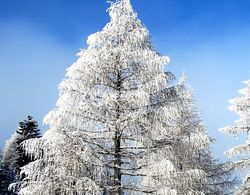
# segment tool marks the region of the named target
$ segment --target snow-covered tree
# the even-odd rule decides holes
[[[23,142],[26,140],[34,138],[39,138],[41,137],[40,132],[39,128],[38,130],[38,125],[36,120],[34,120],[32,116],[28,116],[26,120],[19,122],[19,124],[18,128],[16,132],[17,136],[16,145],[17,143],[16,152],[17,155],[13,156],[14,170],[19,176],[20,172],[20,168],[27,164],[33,160],[32,157],[26,154],[24,149],[22,145],[22,141]]]
[[[12,147],[8,147],[8,145],[10,142],[9,140],[6,144],[5,148],[5,152],[3,155],[2,150],[0,156],[1,156],[0,161],[0,194],[5,194],[10,195],[15,194],[8,189],[8,188],[10,184],[14,181],[16,176],[13,170],[10,168],[9,163],[11,163],[11,156],[11,152]],[[7,150],[8,148],[8,152]],[[8,153],[9,151],[10,153]]]
[[[137,17],[131,6],[129,0],[121,0],[111,4],[108,10],[112,20],[100,31],[88,37],[88,48],[78,53],[79,59],[67,70],[66,79],[59,85],[60,97],[55,108],[45,118],[45,123],[50,125],[50,129],[46,132],[43,138],[26,141],[25,146],[30,154],[34,156],[37,160],[24,167],[23,172],[28,175],[19,194],[80,194],[134,194],[151,192],[150,188],[140,185],[142,179],[145,175],[141,174],[141,168],[148,165],[141,160],[148,148],[162,147],[154,138],[163,131],[169,131],[166,121],[175,114],[176,107],[174,106],[178,100],[176,94],[180,87],[172,87],[169,83],[172,79],[172,75],[163,71],[165,64],[169,61],[168,57],[161,56],[155,51],[150,39],[149,33]],[[43,147],[43,153],[38,151]]]
[[[4,180],[4,177],[2,163],[2,150],[0,150],[0,189],[2,188],[2,184]],[[1,192],[2,191],[0,191],[0,192]]]
[[[207,135],[205,126],[200,116],[195,107],[192,91],[186,82],[186,76],[182,75],[181,82],[182,89],[178,91],[179,102],[174,102],[175,105],[171,104],[166,104],[164,109],[169,110],[169,106],[173,106],[177,108],[175,114],[170,117],[167,117],[165,123],[166,127],[161,129],[154,139],[161,147],[149,149],[146,161],[150,164],[142,171],[146,171],[143,183],[146,186],[151,186],[152,190],[157,194],[221,194],[228,194],[234,181],[231,180],[229,171],[214,159],[210,151],[210,146],[213,140]]]
[[[227,195],[232,194],[236,180],[233,176],[232,168],[230,163],[222,163],[215,159],[211,151],[211,147],[214,141],[206,132],[206,127],[202,119],[201,114],[197,110],[194,99],[194,95],[190,86],[187,82],[187,78],[185,74],[181,78],[182,91],[180,94],[182,102],[179,106],[180,119],[178,116],[175,120],[175,125],[179,128],[183,130],[179,131],[185,133],[179,134],[180,140],[179,145],[183,145],[183,148],[177,151],[181,157],[180,163],[185,165],[186,169],[181,166],[182,170],[190,171],[190,168],[198,170],[202,170],[205,175],[204,179],[197,180],[193,179],[194,183],[194,191],[199,191],[205,194],[216,195]]]
[[[24,175],[20,175],[20,168],[25,165],[29,163],[33,160],[32,157],[26,154],[22,145],[22,142],[29,139],[34,138],[38,138],[41,136],[40,135],[37,123],[31,116],[28,116],[28,119],[20,122],[17,130],[6,143],[3,154],[2,163],[3,170],[6,178],[6,189],[8,189],[9,184],[13,183],[14,182],[17,184],[25,177]],[[18,187],[18,185],[15,186],[16,190]]]
[[[9,182],[7,178],[6,177],[6,172],[2,164],[2,152],[0,149],[0,194],[3,194],[8,193],[8,188]]]
[[[1,194],[5,193],[6,188],[4,184],[5,180],[5,176],[2,164],[2,152],[0,149],[0,192]]]
[[[250,164],[250,141],[249,137],[250,125],[250,80],[244,82],[245,85],[246,83],[246,87],[238,91],[241,95],[241,96],[234,98],[229,101],[232,105],[228,109],[238,114],[240,117],[239,119],[235,121],[233,125],[227,126],[219,130],[230,135],[234,137],[237,137],[243,134],[247,135],[247,138],[246,143],[232,148],[224,153],[230,157],[237,157],[237,161],[235,163],[235,168],[239,170],[244,168],[245,172],[247,172],[245,181],[245,185],[243,191],[240,193],[245,195],[250,194],[250,174],[249,170]]]
[[[16,131],[6,143],[3,155],[3,165],[11,170],[15,172],[16,175],[19,175],[20,171],[20,167],[21,167],[27,164],[32,161],[32,158],[26,154],[23,148],[22,143],[24,141],[28,139],[34,138],[38,138],[41,136],[40,135],[37,123],[33,118],[32,116],[28,116],[27,120],[26,120],[19,122],[19,125],[17,130]]]
[[[235,177],[233,177],[233,169],[231,165],[231,163],[225,162],[227,163],[222,163],[215,159],[214,158],[210,151],[205,150],[200,152],[200,156],[197,162],[198,162],[196,166],[201,167],[201,168],[206,174],[206,179],[202,185],[202,188],[205,193],[205,194],[218,195],[226,195],[233,194],[234,189],[236,182],[237,182]]]
[[[5,170],[7,170],[11,171],[15,175],[14,173],[17,168],[15,164],[15,158],[17,158],[17,150],[18,146],[17,142],[19,138],[20,140],[20,135],[18,135],[15,131],[14,135],[13,133],[8,141],[7,139],[3,152],[2,165]],[[15,176],[14,177],[15,179]]]
[[[16,195],[16,193],[9,189],[9,185],[13,182],[15,178],[15,174],[10,170],[3,168],[5,167],[0,167],[0,194],[7,195]]]

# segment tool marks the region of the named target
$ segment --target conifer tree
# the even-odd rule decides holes
[[[3,182],[1,188],[3,192],[2,193],[12,194],[9,189],[9,185],[15,181],[17,177],[17,175],[14,170],[15,170],[16,167],[15,166],[14,160],[17,154],[17,140],[19,136],[17,133],[14,133],[9,140],[7,140],[4,148],[2,160],[1,162],[2,168],[3,178],[4,176]]]
[[[2,164],[2,152],[0,149],[0,193],[3,194],[5,189],[5,188],[4,184],[5,180],[4,172]]]
[[[15,179],[15,173],[14,175],[13,171],[9,170],[2,166],[0,168],[0,194],[7,195],[16,195],[15,191],[14,193],[10,188],[9,190],[9,186]]]
[[[3,174],[2,161],[2,152],[0,149],[0,190],[2,187],[2,183],[4,179],[3,178]]]
[[[41,139],[29,140],[24,143],[28,152],[34,156],[37,160],[22,168],[27,177],[22,186],[20,194],[112,194],[129,194],[152,193],[151,189],[139,183],[145,175],[141,173],[142,167],[149,165],[141,159],[149,148],[157,148],[162,146],[155,139],[156,135],[169,129],[165,122],[169,118],[173,118],[178,100],[176,94],[180,87],[170,85],[173,75],[169,73],[164,73],[164,67],[170,59],[154,51],[154,47],[151,42],[148,30],[144,26],[137,17],[131,6],[129,0],[122,0],[112,3],[108,11],[112,20],[100,31],[88,37],[88,48],[78,53],[79,59],[67,70],[66,79],[59,85],[60,97],[55,108],[45,118],[45,123],[51,127]],[[43,154],[39,152],[39,147],[43,148]]]
[[[40,134],[37,123],[33,118],[32,116],[28,116],[26,120],[19,122],[19,125],[17,130],[16,131],[6,143],[3,156],[3,164],[11,170],[18,176],[20,172],[20,168],[25,165],[32,161],[32,158],[26,154],[23,148],[22,143],[24,141],[33,138],[37,138],[41,137]]]
[[[20,168],[32,161],[33,161],[32,157],[26,154],[26,153],[22,145],[22,143],[26,140],[34,138],[39,138],[41,137],[39,128],[38,127],[37,121],[34,120],[32,116],[28,116],[26,120],[19,122],[19,124],[18,128],[16,132],[18,136],[17,135],[16,144],[16,151],[15,151],[17,155],[14,156],[13,160],[13,164],[14,170],[18,176],[20,173]]]
[[[8,186],[5,185],[6,181],[5,172],[3,168],[2,161],[2,152],[0,149],[0,194],[2,194],[6,193],[7,189]]]
[[[0,168],[0,194],[2,194],[11,195],[16,194],[10,190],[9,191],[9,186],[14,180],[15,182],[16,175],[10,165],[10,164],[12,161],[11,160],[14,150],[11,150],[15,147],[9,147],[10,145],[13,146],[12,142],[10,140],[6,142],[5,150],[4,151],[4,155],[1,151]],[[12,139],[14,139],[13,137],[12,135]]]
[[[19,136],[16,132],[13,134],[12,134],[9,140],[7,140],[4,148],[2,162],[3,167],[10,169],[8,170],[12,170],[16,169],[14,167],[14,159],[17,154],[16,150],[18,146],[17,145],[17,140]]]
[[[192,90],[190,86],[187,82],[187,78],[185,73],[180,80],[183,87],[180,94],[182,102],[179,107],[180,109],[180,120],[177,116],[176,124],[184,133],[180,134],[181,139],[180,145],[184,145],[183,149],[179,151],[182,158],[180,162],[186,166],[186,171],[189,171],[191,167],[195,170],[202,170],[205,174],[205,178],[198,180],[193,178],[194,184],[194,191],[199,191],[205,194],[216,195],[227,195],[232,194],[236,181],[235,177],[233,177],[233,171],[230,163],[223,163],[215,159],[211,151],[211,147],[214,143],[214,139],[210,137],[207,133],[206,127],[202,119],[201,114],[197,110],[195,103],[194,96]],[[184,168],[181,169],[185,170]]]
[[[207,135],[205,126],[200,116],[195,107],[193,95],[189,86],[186,82],[186,76],[183,74],[180,84],[183,88],[176,94],[179,98],[176,113],[171,117],[167,118],[166,123],[168,127],[167,130],[162,128],[162,130],[155,139],[162,146],[149,151],[149,156],[147,156],[146,161],[149,162],[149,166],[145,168],[146,173],[143,182],[144,186],[151,186],[152,190],[157,194],[212,194],[217,195],[228,194],[231,192],[234,181],[230,176],[230,171],[215,160],[210,151],[210,145],[212,144],[213,140]]]
[[[16,131],[6,143],[3,155],[2,163],[3,169],[6,179],[5,184],[6,182],[6,187],[4,188],[8,189],[10,184],[14,182],[15,186],[12,190],[12,191],[16,191],[18,189],[18,185],[20,181],[21,180],[25,177],[24,175],[20,175],[20,168],[25,165],[29,163],[33,160],[32,157],[26,154],[24,149],[22,145],[23,141],[33,138],[39,138],[40,134],[37,123],[33,118],[32,116],[28,116],[27,120],[26,120],[19,122],[19,125],[17,130]]]
[[[237,157],[238,161],[236,161],[234,165],[237,170],[241,170],[242,169],[246,171],[247,173],[244,182],[246,183],[245,184],[240,194],[245,195],[246,195],[250,194],[250,172],[249,174],[250,158],[249,154],[250,150],[250,144],[249,146],[250,141],[249,138],[250,124],[250,80],[244,82],[245,85],[246,83],[246,87],[238,91],[241,95],[241,96],[234,98],[229,101],[232,105],[229,108],[229,110],[234,112],[238,114],[240,118],[234,122],[234,124],[220,129],[220,132],[221,131],[230,135],[234,137],[237,137],[241,135],[241,134],[245,134],[247,137],[246,143],[238,146],[236,146],[225,152],[226,155],[230,157]]]

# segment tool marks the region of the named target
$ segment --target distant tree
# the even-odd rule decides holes
[[[27,155],[22,145],[23,141],[33,138],[37,138],[41,137],[40,134],[37,123],[33,118],[32,116],[28,116],[28,119],[20,122],[19,123],[18,129],[16,131],[6,143],[4,150],[2,162],[3,169],[6,175],[8,183],[7,187],[13,182],[17,183],[24,178],[24,175],[20,175],[20,168],[30,162],[32,162],[33,158],[32,156]]]
[[[9,169],[9,167],[4,164],[3,161],[3,154],[1,150],[0,153],[0,194],[7,195],[12,195],[16,194],[8,190],[8,188],[11,183],[15,180],[15,175],[13,171]]]
[[[5,186],[4,185],[5,179],[4,172],[2,164],[2,152],[0,149],[0,194],[3,194],[4,192]]]
[[[15,160],[17,155],[17,151],[18,145],[17,143],[20,138],[20,135],[15,132],[15,133],[11,135],[10,139],[6,141],[5,147],[3,152],[3,156],[2,163],[4,167],[15,172],[16,168],[15,164]]]
[[[234,157],[234,156],[238,157],[238,162],[237,160],[234,164],[236,170],[244,170],[246,174],[245,173],[244,186],[239,191],[240,194],[245,195],[249,195],[250,193],[250,174],[249,170],[250,166],[250,133],[249,135],[250,129],[250,80],[247,81],[244,81],[244,84],[246,84],[246,87],[238,91],[242,95],[231,100],[229,101],[232,105],[229,107],[229,111],[230,110],[237,113],[240,117],[237,121],[234,122],[234,124],[220,129],[220,132],[221,131],[230,135],[234,137],[237,137],[243,134],[247,135],[247,138],[246,143],[232,148],[224,153],[230,157]]]
[[[17,143],[16,143],[19,136],[17,133],[14,133],[9,140],[6,141],[5,147],[3,153],[1,165],[3,176],[3,182],[1,187],[3,195],[4,194],[15,194],[8,190],[10,184],[14,182],[15,181],[17,176],[14,170],[14,160],[17,154]]]
[[[28,116],[26,120],[19,122],[19,125],[17,130],[16,133],[18,135],[16,141],[16,151],[17,155],[13,156],[13,168],[16,174],[20,175],[20,168],[24,166],[34,160],[32,156],[28,155],[27,154],[24,149],[22,145],[22,143],[26,140],[34,138],[40,138],[41,136],[40,131],[38,128],[38,126],[37,121],[34,120],[32,116]]]
[[[32,157],[26,154],[22,144],[23,141],[33,138],[37,138],[41,137],[40,132],[38,128],[37,122],[34,120],[32,116],[28,116],[27,120],[26,120],[19,122],[19,125],[17,130],[16,131],[6,143],[6,144],[3,155],[3,162],[4,166],[8,167],[9,169],[14,171],[17,176],[20,172],[20,168],[25,165],[32,161]]]

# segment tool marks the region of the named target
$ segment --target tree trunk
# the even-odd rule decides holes
[[[115,156],[114,165],[114,181],[115,191],[115,195],[122,195],[121,182],[122,177],[121,168],[122,161],[121,158],[121,134],[119,126],[119,124],[116,124],[114,142],[114,149],[115,153],[114,158]],[[117,85],[118,93],[116,109],[116,116],[117,122],[120,117],[120,105],[121,87],[121,76],[119,70],[117,73]]]
[[[121,176],[122,178],[121,169],[121,154],[120,156],[121,148],[121,138],[118,128],[115,134],[115,138],[114,142],[115,146],[115,156],[114,167],[115,165],[114,172],[114,177],[115,193],[116,195],[120,195],[122,194],[121,185]]]

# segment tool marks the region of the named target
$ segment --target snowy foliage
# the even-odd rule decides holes
[[[165,65],[169,62],[169,58],[161,55],[155,51],[150,39],[149,32],[140,21],[131,6],[129,0],[122,0],[112,3],[108,10],[111,20],[101,31],[89,36],[87,49],[78,53],[79,59],[67,69],[66,77],[59,86],[60,96],[54,109],[44,118],[44,122],[50,127],[42,138],[24,141],[24,146],[29,154],[36,160],[22,168],[22,172],[27,176],[23,182],[19,193],[26,195],[58,194],[62,195],[101,194],[142,194],[146,193],[163,194],[205,194],[202,186],[207,180],[207,174],[202,167],[194,164],[200,160],[199,154],[204,150],[208,150],[211,140],[205,132],[203,123],[193,107],[192,94],[184,88],[182,83],[175,85],[171,84],[174,77],[171,73],[164,72]]]
[[[18,167],[16,167],[16,163],[15,159],[19,157],[16,156],[18,155],[17,150],[18,146],[17,139],[18,141],[21,137],[18,133],[14,132],[16,133],[12,134],[11,138],[8,140],[6,142],[4,150],[3,155],[2,163],[4,167],[10,169],[8,170],[13,170],[13,171],[18,169]]]
[[[29,155],[27,155],[22,145],[24,141],[29,139],[36,138],[40,138],[40,131],[38,128],[38,126],[37,121],[34,120],[32,116],[28,116],[27,119],[28,120],[20,121],[19,124],[18,128],[16,132],[18,135],[18,137],[16,141],[17,146],[16,151],[17,154],[14,160],[15,164],[16,162],[16,167],[15,172],[18,174],[20,174],[20,168],[33,160]]]
[[[41,139],[27,141],[24,146],[37,160],[23,168],[23,172],[28,173],[27,182],[23,182],[23,187],[19,194],[48,194],[52,193],[69,194],[77,193],[82,194],[87,193],[96,194],[105,192],[118,194],[122,192],[129,193],[145,191],[137,184],[140,176],[139,172],[142,166],[138,163],[147,147],[152,145],[152,136],[156,135],[159,129],[164,128],[164,120],[176,111],[161,109],[161,101],[174,101],[171,92],[178,89],[173,87],[169,88],[168,85],[171,75],[165,74],[163,70],[169,59],[158,54],[151,43],[149,34],[147,30],[138,19],[128,0],[113,2],[108,10],[111,20],[102,31],[89,36],[88,41],[89,47],[78,54],[79,58],[67,71],[66,78],[60,85],[60,96],[56,108],[45,117],[45,123],[50,125],[50,128]],[[42,155],[39,148],[43,149]]]
[[[234,156],[239,158],[239,159],[235,164],[235,168],[238,169],[244,169],[248,171],[249,173],[250,158],[249,153],[250,155],[250,141],[249,137],[250,125],[250,80],[246,81],[243,82],[247,86],[246,87],[238,91],[242,95],[231,100],[229,101],[232,105],[228,109],[238,114],[240,117],[233,125],[227,126],[219,130],[230,135],[234,137],[236,137],[242,134],[246,134],[247,138],[246,143],[242,144],[243,145],[236,146],[225,152],[227,156],[234,157]],[[245,180],[246,182],[244,192],[240,192],[243,194],[250,194],[249,179],[248,175]]]
[[[28,139],[33,138],[40,137],[38,126],[36,121],[30,116],[28,116],[28,119],[20,122],[17,130],[6,143],[3,155],[2,164],[5,175],[8,179],[8,184],[6,188],[8,188],[9,183],[15,182],[12,191],[14,191],[18,189],[18,185],[19,181],[23,179],[24,175],[20,175],[20,168],[25,165],[32,161],[32,158],[26,154],[23,148],[22,143],[24,141]]]
[[[151,186],[156,193],[157,194],[221,194],[229,194],[232,188],[233,181],[230,177],[229,169],[216,161],[212,156],[210,150],[210,144],[212,143],[212,139],[207,135],[205,127],[199,114],[195,109],[192,91],[186,83],[186,75],[182,76],[180,84],[182,88],[177,95],[179,100],[177,104],[171,105],[176,107],[176,112],[172,118],[165,118],[170,120],[166,121],[167,131],[163,127],[158,133],[158,135],[155,139],[162,147],[154,148],[148,152],[148,157],[146,160],[150,165],[144,169],[147,171],[143,182],[145,186]]]
[[[6,142],[6,147],[5,145],[4,153],[1,152],[0,167],[0,194],[6,194],[4,193],[10,194],[14,194],[10,192],[8,188],[11,183],[15,180],[16,175],[13,170],[14,165],[13,161],[13,157],[15,154],[15,146],[16,134],[12,135],[11,139]]]
[[[29,163],[32,159],[28,156],[26,155],[22,145],[22,142],[28,139],[34,138],[38,138],[41,136],[40,135],[37,123],[31,116],[28,116],[28,119],[20,122],[17,130],[6,143],[3,155],[3,165],[14,171],[16,175],[19,175],[20,171],[20,167],[21,167]]]

